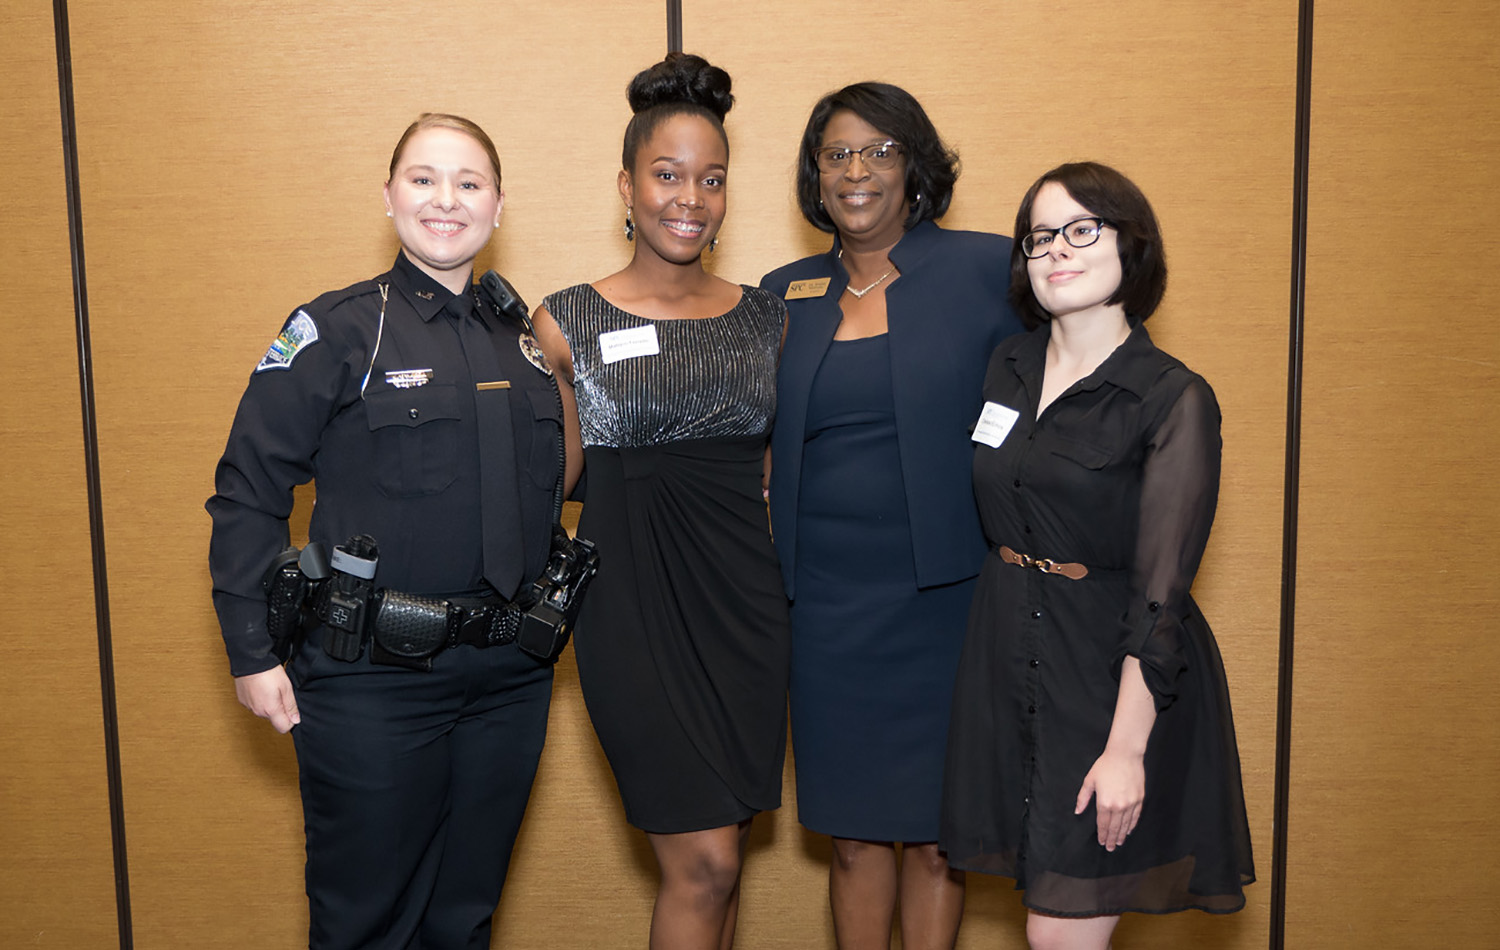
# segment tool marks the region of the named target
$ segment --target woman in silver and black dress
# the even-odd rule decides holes
[[[662,871],[649,942],[652,948],[720,948],[732,945],[743,849],[753,814],[779,806],[784,752],[789,633],[786,608],[762,497],[763,458],[775,404],[776,361],[785,321],[785,306],[769,292],[728,283],[703,271],[701,256],[712,249],[724,215],[728,148],[721,120],[731,103],[729,75],[693,55],[674,54],[634,79],[628,93],[635,115],[626,132],[619,183],[635,253],[629,265],[614,275],[551,294],[537,313],[539,335],[561,378],[575,388],[589,486],[580,531],[598,545],[602,563],[575,637],[581,683],[592,721],[616,777],[628,822],[646,831]]]

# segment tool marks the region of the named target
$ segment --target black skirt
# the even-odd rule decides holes
[[[725,826],[779,806],[786,741],[786,696],[790,642],[786,601],[770,536],[761,485],[764,436],[681,441],[640,448],[588,447],[589,487],[579,533],[598,544],[602,564],[580,619],[575,644],[582,688],[590,716],[615,776],[629,823],[652,833],[678,833]]]

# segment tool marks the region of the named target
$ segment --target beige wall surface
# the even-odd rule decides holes
[[[70,948],[108,946],[116,941],[114,883],[76,344],[54,33],[50,4],[32,3],[0,15],[0,62],[4,63],[5,92],[0,97],[0,188],[5,226],[0,229],[0,318],[8,350],[4,383],[0,387],[0,522],[4,539],[0,576],[4,578],[3,660],[0,673],[4,725],[0,732],[0,947]]]
[[[136,947],[296,945],[305,935],[300,812],[291,744],[235,704],[208,594],[206,496],[241,388],[284,316],[312,296],[385,270],[396,249],[378,194],[395,137],[423,109],[464,113],[492,132],[506,166],[503,226],[479,265],[500,267],[533,305],[547,292],[611,272],[628,260],[615,184],[628,78],[665,50],[663,5],[653,0],[358,5],[72,0],[72,45]],[[1495,834],[1482,826],[1497,773],[1495,584],[1483,564],[1497,552],[1494,410],[1500,391],[1500,340],[1481,308],[1500,283],[1500,242],[1487,234],[1500,125],[1500,60],[1488,40],[1500,25],[1489,5],[1327,0],[1317,18],[1288,932],[1290,947],[1485,945],[1497,920],[1485,886],[1500,875]],[[1268,938],[1297,3],[875,2],[850,11],[766,0],[719,7],[684,4],[684,42],[735,76],[729,215],[712,268],[750,284],[771,268],[828,246],[796,213],[790,187],[797,138],[818,95],[859,78],[894,81],[916,94],[965,163],[947,226],[1008,232],[1025,186],[1057,162],[1091,157],[1117,166],[1140,183],[1161,216],[1173,277],[1152,337],[1211,381],[1224,411],[1225,461],[1219,515],[1196,591],[1222,647],[1233,693],[1258,871],[1244,914],[1128,919],[1115,946],[1261,947]],[[2,310],[15,353],[3,427],[11,655],[0,671],[10,710],[0,737],[0,946],[103,947],[116,943],[112,872],[50,5],[33,0],[4,17],[4,201],[0,278],[23,291]],[[644,836],[627,828],[567,656],[559,666],[548,746],[497,924],[496,946],[582,948],[642,945],[656,873]],[[757,819],[744,883],[739,946],[754,949],[832,946],[825,887],[828,843],[799,829],[789,767],[783,810]],[[1007,880],[973,876],[962,947],[1021,948],[1023,911]],[[1442,229],[1434,248],[1391,236],[1390,220]]]
[[[1500,703],[1494,683],[1500,668],[1500,587],[1492,567],[1500,553],[1500,497],[1494,475],[1500,464],[1500,337],[1491,308],[1500,292],[1500,237],[1490,225],[1500,201],[1496,164],[1500,151],[1500,8],[1488,3],[1319,2],[1314,45],[1302,467],[1288,866],[1287,946],[1415,948],[1496,946],[1500,836],[1491,817],[1500,780]]]

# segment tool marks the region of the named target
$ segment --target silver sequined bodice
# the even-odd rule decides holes
[[[632,448],[690,439],[758,435],[767,432],[775,414],[776,363],[787,310],[779,298],[763,289],[745,286],[741,302],[723,315],[702,319],[647,319],[617,308],[586,283],[549,295],[543,303],[561,328],[571,350],[583,445]],[[649,326],[655,327],[660,353],[603,362],[599,334]]]

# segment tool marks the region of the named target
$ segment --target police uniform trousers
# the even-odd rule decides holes
[[[304,810],[307,855],[306,876],[312,950],[488,950],[492,915],[497,905],[545,739],[553,669],[509,644],[480,649],[465,645],[438,653],[428,673],[371,664],[368,653],[351,664],[326,656],[316,629],[289,666],[302,721],[293,730]]]

